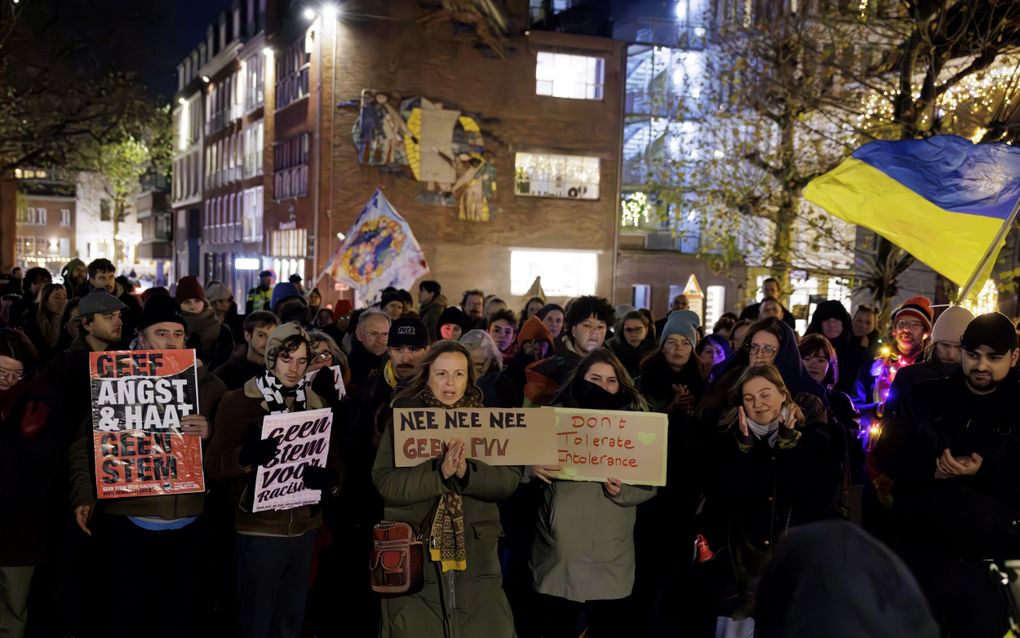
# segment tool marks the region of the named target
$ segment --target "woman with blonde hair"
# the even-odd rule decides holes
[[[772,363],[751,364],[735,382],[729,393],[729,410],[720,418],[718,432],[707,451],[707,468],[715,468],[716,475],[709,478],[704,507],[696,525],[706,551],[700,554],[699,576],[702,586],[696,589],[708,597],[703,608],[713,610],[715,616],[742,619],[751,600],[754,588],[776,542],[792,527],[832,516],[833,502],[841,475],[840,443],[834,439],[825,408],[818,397],[808,391],[792,397],[779,370]]]

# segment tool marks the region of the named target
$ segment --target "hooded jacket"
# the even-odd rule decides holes
[[[840,319],[843,329],[839,337],[829,340],[837,352],[838,372],[838,378],[835,389],[848,394],[854,392],[854,385],[859,371],[864,362],[868,359],[868,350],[860,345],[859,340],[853,337],[852,326],[852,318],[842,303],[836,300],[822,301],[817,307],[805,334],[824,334],[821,323],[830,319]]]
[[[791,531],[787,539],[781,543],[759,584],[755,617],[756,636],[760,638],[855,638],[865,636],[872,638],[936,638],[941,634],[928,609],[928,604],[916,580],[903,562],[891,551],[857,526],[842,520],[829,520],[805,525]]]

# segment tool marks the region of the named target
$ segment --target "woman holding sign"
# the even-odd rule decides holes
[[[713,448],[709,452],[716,475],[696,527],[700,533],[697,570],[706,612],[715,612],[705,622],[713,626],[717,617],[740,617],[775,544],[790,527],[829,517],[840,476],[840,460],[833,452],[833,442],[824,404],[812,393],[791,394],[778,369],[770,363],[750,365],[739,378],[730,393],[730,410],[723,416]]]
[[[381,441],[372,474],[374,483],[385,502],[385,519],[420,527],[430,542],[424,566],[424,588],[416,593],[382,599],[382,636],[386,638],[438,637],[461,638],[509,638],[515,635],[511,612],[503,590],[497,543],[501,530],[497,503],[513,494],[524,472],[518,467],[497,467],[466,457],[464,440],[451,438],[447,443],[444,455],[409,468],[395,467],[392,421]],[[441,340],[432,346],[411,384],[393,399],[393,408],[438,408],[445,409],[482,407],[481,393],[475,385],[475,373],[468,350],[457,342]]]
[[[542,597],[547,612],[542,621],[544,638],[575,638],[582,633],[581,614],[586,613],[589,638],[626,636],[632,620],[623,601],[631,594],[635,576],[635,555],[633,534],[638,504],[654,497],[655,489],[626,485],[611,477],[603,483],[557,480],[560,467],[534,467],[535,475],[547,484],[543,506],[539,513],[537,534],[532,548],[531,561],[535,589]],[[556,403],[568,407],[596,410],[647,410],[647,406],[621,362],[607,348],[591,351],[580,363],[573,378],[560,392]]]

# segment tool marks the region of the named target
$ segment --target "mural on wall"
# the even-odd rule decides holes
[[[459,220],[481,222],[491,220],[492,204],[496,189],[496,174],[492,153],[485,149],[486,138],[476,118],[453,107],[418,96],[401,100],[381,92],[364,90],[361,95],[359,116],[354,125],[352,133],[360,164],[378,166],[382,170],[410,177],[424,184],[424,189],[417,199],[427,204],[457,207]]]
[[[438,24],[449,23],[456,29],[472,31],[479,42],[501,59],[506,59],[507,40],[512,31],[511,17],[503,0],[421,0],[420,5],[429,11],[419,19],[419,23],[427,27]]]

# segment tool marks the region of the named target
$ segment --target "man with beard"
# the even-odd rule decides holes
[[[163,577],[165,584],[175,592],[175,613],[152,618],[142,599],[149,595],[144,589],[130,588],[120,595],[137,598],[117,614],[92,614],[104,635],[115,635],[130,632],[129,628],[144,625],[152,627],[157,635],[199,635],[207,621],[209,591],[207,582],[209,558],[206,549],[209,536],[202,516],[205,510],[206,493],[197,493],[97,500],[92,470],[94,454],[91,423],[86,419],[81,425],[78,437],[70,449],[71,500],[76,522],[81,531],[92,537],[101,556],[112,556],[125,547],[142,548],[167,560],[173,567]],[[146,303],[139,328],[138,350],[172,350],[185,348],[186,323],[175,300],[167,295],[155,295]],[[196,359],[197,371],[199,411],[180,418],[182,435],[200,437],[204,448],[210,436],[209,415],[213,414],[227,388]],[[100,598],[104,595],[97,587],[92,593]]]
[[[259,284],[249,290],[246,302],[246,315],[259,311],[270,309],[270,303],[272,299],[272,293],[273,273],[267,270],[259,273]]]
[[[373,439],[376,445],[390,415],[389,405],[393,395],[409,383],[428,350],[429,342],[426,328],[420,320],[414,317],[401,317],[390,324],[386,349],[388,357],[384,364],[370,375],[366,381],[366,391],[362,405],[362,423],[369,419],[374,430]]]
[[[530,365],[526,370],[525,404],[531,406],[549,406],[562,385],[570,378],[580,361],[591,352],[604,346],[608,326],[614,323],[614,309],[605,298],[594,296],[583,296],[578,298],[571,304],[566,316],[565,333],[561,350],[554,356]]]
[[[391,323],[390,315],[378,310],[366,310],[359,315],[355,331],[355,338],[351,342],[351,349],[349,359],[352,386],[356,388],[364,384],[371,373],[379,369],[384,362]]]
[[[921,583],[937,620],[948,635],[999,638],[1009,630],[1007,608],[982,559],[1020,556],[1020,425],[1015,407],[1020,396],[1020,376],[1011,368],[1020,358],[1016,331],[1009,319],[999,313],[988,313],[975,318],[963,332],[961,370],[950,378],[931,380],[915,387],[912,410],[901,410],[890,417],[893,422],[883,433],[875,454],[880,469],[894,480],[893,515],[901,545],[899,549]]]
[[[484,293],[480,290],[474,289],[465,291],[462,298],[461,309],[466,319],[466,323],[463,327],[463,333],[473,329],[484,329],[485,321],[484,312],[485,300]]]
[[[862,412],[862,422],[869,425],[884,414],[884,404],[895,376],[900,369],[920,361],[932,327],[933,315],[928,298],[921,296],[908,299],[892,313],[892,347],[884,347],[871,365],[865,363],[859,370],[852,397],[857,408]]]
[[[138,298],[130,292],[118,287],[116,280],[116,266],[110,261],[103,258],[98,258],[89,263],[87,267],[87,280],[76,292],[75,296],[83,298],[95,289],[103,289],[120,300],[125,306],[121,313],[122,329],[121,339],[117,346],[125,350],[135,336],[136,328],[141,318],[142,307]]]
[[[228,390],[235,390],[243,387],[248,380],[263,373],[265,369],[265,354],[270,335],[278,324],[277,316],[267,311],[258,311],[247,315],[243,325],[243,332],[245,343],[235,348],[229,360],[212,372],[224,382]]]

